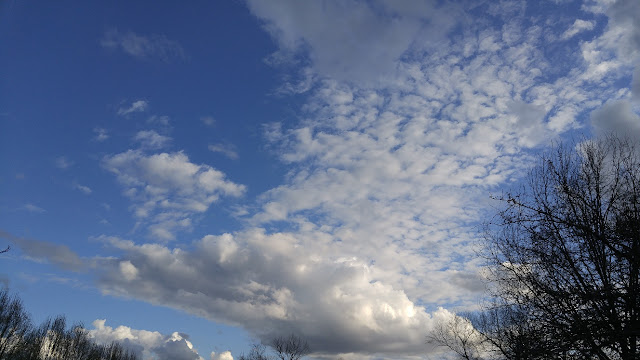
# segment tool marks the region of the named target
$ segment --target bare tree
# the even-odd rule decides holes
[[[520,321],[530,324],[537,341],[546,345],[536,351],[537,356],[545,358],[618,359],[640,359],[640,159],[637,142],[612,137],[601,140],[586,141],[569,150],[560,146],[550,155],[543,157],[538,167],[530,173],[528,185],[521,193],[504,195],[505,209],[499,215],[500,222],[489,226],[487,240],[495,296],[505,305],[524,311]],[[501,333],[498,324],[498,328],[489,327],[494,334]]]
[[[281,360],[299,360],[310,352],[310,348],[307,342],[302,338],[293,334],[292,334],[287,337],[278,337],[272,340],[271,346],[276,354],[277,358]]]
[[[266,349],[265,345],[258,343],[254,343],[252,346],[251,350],[248,354],[244,354],[244,353],[239,356],[238,360],[271,360],[271,359],[266,353]]]
[[[65,317],[59,316],[52,320],[45,321],[38,327],[34,327],[19,298],[10,296],[6,289],[0,289],[0,360],[135,360],[137,356],[118,343],[104,344],[97,344],[90,337],[87,330],[81,325],[77,324],[68,328]]]
[[[434,327],[427,337],[427,344],[437,347],[443,347],[452,352],[458,355],[459,358],[466,360],[481,360],[484,352],[485,342],[480,333],[476,330],[468,319],[454,314],[449,318],[435,320]]]
[[[3,288],[0,291],[0,359],[9,358],[19,350],[22,344],[22,340],[31,329],[32,325],[29,316],[24,309],[20,298],[10,296],[7,290]]]

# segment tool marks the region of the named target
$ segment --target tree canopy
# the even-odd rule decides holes
[[[486,244],[492,301],[481,313],[467,314],[466,318],[474,325],[476,342],[483,344],[482,350],[472,353],[478,358],[517,359],[639,359],[640,355],[640,153],[637,140],[610,136],[605,138],[585,141],[572,148],[559,146],[541,158],[539,163],[530,173],[527,184],[520,192],[507,194],[499,198],[504,205],[496,218],[487,227]],[[456,327],[448,327],[445,339],[451,342],[458,336]]]

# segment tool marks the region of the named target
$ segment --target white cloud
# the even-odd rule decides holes
[[[233,357],[230,351],[225,351],[218,354],[217,354],[214,352],[213,351],[210,355],[210,359],[213,360],[233,360]]]
[[[71,167],[74,163],[66,157],[65,156],[61,156],[55,159],[55,166],[59,168],[60,169],[67,169]]]
[[[191,225],[191,216],[206,211],[212,203],[218,200],[220,196],[230,196],[237,197],[244,193],[245,187],[227,180],[225,174],[207,165],[200,165],[190,162],[187,156],[182,152],[147,155],[139,150],[130,150],[126,152],[104,157],[103,164],[106,169],[117,176],[118,181],[125,187],[125,193],[133,202],[133,208],[135,217],[149,225],[150,232],[161,240],[173,240],[175,230],[182,229],[189,229]]]
[[[572,26],[563,33],[561,37],[564,40],[571,38],[577,34],[584,31],[592,30],[595,26],[595,21],[588,21],[580,19],[576,19]]]
[[[134,138],[143,148],[153,150],[162,148],[166,146],[170,143],[172,139],[170,137],[162,135],[153,130],[144,130],[137,133]]]
[[[210,144],[208,147],[209,150],[213,152],[217,152],[222,154],[231,159],[234,160],[238,159],[239,157],[238,153],[236,151],[234,146],[230,144]]]
[[[267,140],[290,170],[284,183],[262,194],[245,228],[231,234],[205,236],[194,244],[174,247],[112,240],[123,255],[104,262],[101,284],[104,290],[174,307],[216,320],[240,325],[264,341],[279,332],[303,334],[322,356],[380,354],[384,357],[414,356],[425,352],[424,336],[443,307],[473,309],[484,292],[480,261],[476,256],[477,226],[491,210],[489,193],[521,178],[532,163],[531,150],[583,125],[583,117],[607,99],[620,97],[613,83],[629,75],[607,43],[623,35],[608,30],[590,42],[562,42],[548,38],[542,25],[523,18],[522,1],[492,8],[505,21],[475,21],[469,12],[457,17],[465,31],[447,37],[425,36],[424,23],[449,29],[458,7],[412,9],[406,2],[351,3],[352,12],[341,12],[343,2],[280,2],[274,3],[249,2],[251,11],[263,20],[283,53],[307,51],[316,83],[302,110],[300,123],[290,128],[274,123],[265,126]],[[564,58],[548,58],[547,46],[569,46]],[[139,271],[129,280],[119,266],[128,261]],[[358,80],[383,72],[387,81],[364,84]],[[146,192],[147,181],[139,181],[134,190]],[[352,39],[337,41],[344,34],[354,34]]]
[[[42,208],[31,203],[27,203],[23,205],[22,208],[23,209],[29,212],[36,213],[42,213],[46,212],[46,210]]]
[[[74,183],[73,185],[75,189],[76,189],[82,192],[87,195],[91,194],[92,192],[91,188],[88,187],[77,183]]]
[[[480,262],[475,255],[478,224],[490,210],[490,192],[519,180],[532,163],[531,150],[584,125],[585,114],[591,113],[595,127],[634,132],[639,118],[619,85],[629,79],[637,49],[634,36],[637,27],[625,13],[635,14],[638,2],[621,1],[614,6],[608,27],[591,41],[561,42],[546,32],[544,21],[525,17],[524,2],[507,2],[488,8],[495,18],[476,18],[485,8],[467,12],[447,3],[446,8],[405,2],[250,2],[249,7],[278,42],[280,60],[291,54],[309,58],[296,64],[311,82],[290,89],[310,92],[297,125],[287,128],[280,123],[265,125],[266,137],[282,161],[291,167],[283,183],[261,195],[253,208],[241,208],[249,217],[243,228],[233,233],[207,235],[191,244],[166,245],[178,230],[188,229],[220,196],[241,196],[245,188],[226,179],[226,175],[208,165],[192,163],[183,152],[147,154],[137,149],[104,157],[103,166],[116,176],[130,199],[135,216],[158,242],[144,243],[101,237],[121,252],[116,257],[95,259],[100,287],[107,293],[129,296],[243,327],[261,340],[292,332],[305,336],[320,356],[362,358],[375,354],[385,358],[417,356],[425,352],[424,337],[434,320],[452,314],[438,307],[473,309],[484,292]],[[459,32],[446,36],[456,19]],[[386,81],[361,82],[381,74]],[[174,345],[184,350],[188,344],[177,338]],[[552,52],[554,46],[566,46],[566,52]],[[583,30],[592,25],[575,22],[574,26]]]
[[[187,334],[176,332],[167,335],[154,331],[140,330],[121,325],[115,328],[106,325],[106,319],[99,319],[92,322],[93,328],[88,331],[89,335],[98,343],[107,344],[116,341],[121,343],[126,348],[132,351],[142,359],[147,360],[204,360],[193,346]]]
[[[168,127],[170,122],[170,118],[168,116],[164,115],[152,115],[147,119],[147,123],[152,124],[156,124],[160,125],[164,127]]]
[[[170,62],[174,60],[183,60],[187,58],[184,50],[178,42],[169,39],[163,35],[150,35],[148,36],[140,35],[130,31],[125,33],[120,33],[117,29],[113,29],[106,32],[100,44],[105,48],[113,50],[120,50],[129,55],[139,59],[147,59],[156,58],[166,62]]]
[[[106,129],[97,127],[93,129],[93,131],[95,135],[94,140],[100,142],[102,142],[108,139],[109,137],[108,132]]]
[[[204,124],[211,127],[215,125],[216,121],[212,116],[204,116],[199,119],[204,123],[202,124]]]
[[[117,114],[123,116],[125,116],[132,113],[139,112],[143,112],[147,110],[148,106],[148,102],[144,100],[139,100],[132,102],[132,104],[128,107],[122,107],[118,109]]]
[[[373,267],[364,260],[351,257],[326,258],[317,256],[315,250],[305,247],[313,238],[302,239],[300,234],[283,233],[268,235],[258,229],[236,235],[206,236],[194,244],[193,250],[173,249],[157,244],[136,245],[131,242],[112,238],[102,238],[125,252],[124,259],[138,269],[136,278],[122,276],[123,260],[104,260],[99,267],[107,271],[100,277],[103,291],[113,294],[141,297],[153,302],[172,306],[217,320],[244,325],[255,335],[267,342],[272,336],[294,332],[307,338],[314,348],[322,352],[347,352],[356,351],[402,353],[421,353],[424,330],[429,329],[431,318],[424,309],[413,304],[404,292],[376,279]],[[326,239],[317,239],[323,247]],[[275,327],[266,324],[280,324]]]

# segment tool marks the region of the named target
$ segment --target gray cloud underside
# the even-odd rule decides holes
[[[26,255],[35,259],[45,259],[54,264],[66,270],[77,271],[85,269],[86,265],[84,261],[74,252],[65,245],[59,245],[44,241],[15,236],[5,231],[0,230],[0,237],[8,240],[20,248]]]

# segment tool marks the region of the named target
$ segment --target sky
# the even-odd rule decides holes
[[[254,343],[293,333],[309,341],[313,359],[436,359],[442,350],[428,347],[424,340],[435,322],[461,311],[476,309],[486,295],[482,260],[476,255],[482,242],[482,228],[499,206],[490,197],[520,186],[539,155],[557,143],[614,132],[640,138],[640,22],[640,2],[635,0],[367,1],[228,0],[224,1],[58,1],[0,0],[0,246],[12,249],[0,256],[0,282],[20,296],[36,322],[62,313],[72,322],[81,322],[98,342],[122,341],[144,359],[236,359]]]

